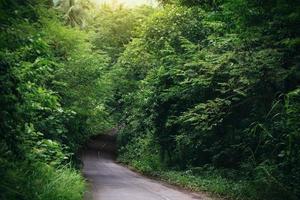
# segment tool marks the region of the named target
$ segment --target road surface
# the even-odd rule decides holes
[[[164,183],[144,177],[115,162],[111,152],[113,152],[115,147],[114,148],[113,140],[106,138],[104,142],[99,139],[89,142],[88,147],[82,154],[82,158],[84,166],[83,168],[83,172],[89,183],[90,187],[89,191],[85,194],[85,200],[198,200],[211,200],[211,199],[201,194],[184,191]]]

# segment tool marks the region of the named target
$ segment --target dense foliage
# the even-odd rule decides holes
[[[133,9],[128,9],[121,7],[113,8],[107,5],[101,7],[96,13],[92,22],[91,23],[91,29],[94,30],[94,34],[92,38],[92,43],[95,49],[98,49],[106,52],[110,57],[112,62],[116,62],[117,59],[124,50],[126,45],[130,42],[135,33],[134,31],[145,18],[153,12],[152,8],[145,6],[140,7]]]
[[[299,1],[266,1],[228,0],[226,1],[190,1],[166,2],[167,6],[153,15],[139,30],[139,35],[127,47],[115,67],[123,80],[117,80],[116,90],[121,92],[118,102],[123,114],[123,128],[120,136],[121,152],[121,159],[145,171],[151,172],[166,168],[170,169],[199,171],[216,170],[222,173],[223,177],[243,182],[242,187],[233,192],[232,196],[240,198],[257,199],[299,199],[300,190],[299,186],[300,180],[299,105],[300,100],[299,37]]]
[[[85,189],[85,185],[82,177],[73,167],[74,154],[82,142],[92,134],[101,132],[110,127],[110,122],[107,117],[108,113],[105,111],[102,99],[104,89],[100,84],[101,75],[108,65],[109,59],[104,53],[92,51],[92,46],[87,40],[89,35],[81,31],[64,26],[63,15],[51,8],[51,1],[34,0],[22,1],[11,1],[3,0],[0,5],[1,31],[0,36],[1,78],[1,118],[0,163],[1,167],[0,174],[1,181],[0,186],[0,199],[56,199],[68,199],[73,200],[82,198]]]
[[[0,90],[1,119],[0,136],[0,199],[81,199],[84,191],[84,181],[74,168],[75,153],[83,142],[92,135],[102,133],[114,126],[121,128],[118,136],[120,160],[146,173],[159,176],[164,180],[196,190],[204,190],[235,199],[254,199],[295,200],[300,198],[300,50],[300,2],[290,0],[161,0],[161,7],[151,8],[146,6],[131,9],[120,6],[107,6],[98,7],[85,0],[57,0],[54,9],[52,0],[0,0],[0,47]]]

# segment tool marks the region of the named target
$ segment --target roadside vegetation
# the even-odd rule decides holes
[[[108,65],[110,59],[105,54],[92,50],[91,44],[87,41],[89,37],[88,33],[65,25],[63,13],[52,8],[52,4],[47,1],[30,0],[26,1],[11,1],[1,0],[0,4],[1,38],[0,45],[1,69],[0,73],[1,85],[1,108],[0,173],[0,199],[7,200],[20,199],[61,200],[81,200],[85,189],[85,183],[79,171],[74,169],[78,167],[76,156],[74,156],[80,144],[93,133],[98,133],[109,127],[110,121],[106,120],[107,114],[103,108],[102,96],[95,92],[102,88],[99,84],[101,75]]]
[[[225,198],[247,200],[295,200],[300,199],[300,42],[300,1],[261,0],[176,0],[160,1],[160,6],[156,8],[145,6],[134,8],[112,5],[96,6],[92,1],[68,0],[57,1],[45,0],[0,0],[0,64],[0,103],[1,107],[0,148],[0,199],[9,200],[19,199],[47,200],[82,199],[85,189],[85,182],[80,173],[80,162],[76,154],[86,139],[118,126],[119,161],[129,165],[144,173],[195,191],[206,191]]]
[[[117,91],[121,91],[118,99],[123,127],[119,135],[120,149],[120,160],[146,173],[156,174],[171,182],[195,189],[202,189],[236,199],[269,199],[276,200],[300,198],[300,156],[299,130],[300,92],[299,85],[300,81],[299,42],[299,1],[284,1],[222,0],[220,1],[166,1],[163,9],[153,14],[138,31],[138,35],[127,47],[114,67],[120,73],[115,83],[126,82],[120,85],[116,84]]]

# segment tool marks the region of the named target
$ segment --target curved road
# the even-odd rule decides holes
[[[188,192],[181,190],[179,190],[167,184],[144,177],[116,163],[111,153],[103,153],[106,152],[111,152],[115,149],[112,138],[98,138],[89,142],[88,147],[82,154],[82,158],[84,165],[83,171],[84,175],[88,180],[90,184],[90,189],[85,196],[85,200],[197,200],[195,199],[204,200],[211,200],[211,199],[202,194]]]

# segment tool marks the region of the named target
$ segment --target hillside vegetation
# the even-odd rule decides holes
[[[0,148],[0,199],[78,200],[83,198],[85,183],[79,172],[80,162],[76,154],[81,145],[92,135],[101,134],[114,127],[118,127],[119,161],[129,165],[144,173],[196,191],[204,191],[230,199],[257,200],[298,200],[300,196],[300,1],[289,0],[161,0],[159,7],[153,8],[145,6],[130,9],[122,6],[95,6],[92,1],[76,0],[62,0],[55,4],[50,0],[0,0],[0,58],[0,103],[1,107]]]

